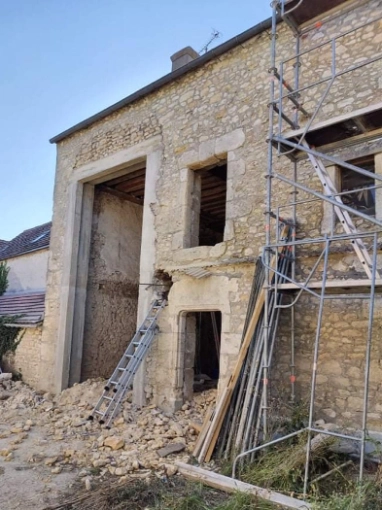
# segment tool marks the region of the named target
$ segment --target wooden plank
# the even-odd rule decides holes
[[[210,404],[209,409],[208,407],[202,426],[200,431],[199,429],[199,435],[197,441],[196,441],[193,453],[196,458],[199,454],[206,436],[213,413],[213,404]]]
[[[203,445],[198,458],[199,462],[208,462],[211,458],[227,411],[231,400],[234,389],[240,375],[240,372],[246,356],[256,327],[263,309],[266,295],[266,290],[263,288],[260,292],[242,344],[239,353],[233,372],[230,377],[219,401],[217,405],[216,410],[210,425]],[[284,238],[290,228],[286,225],[283,229],[280,237]],[[274,267],[276,263],[276,257],[274,254],[270,266]],[[277,250],[281,251],[282,247]]]
[[[318,122],[318,123],[312,125],[309,130],[309,133],[338,124],[351,119],[382,109],[382,101],[377,103],[369,106],[331,118],[327,120]],[[292,130],[287,132],[282,137],[288,139],[301,136],[304,132],[304,127],[296,130]]]
[[[178,468],[178,472],[189,479],[229,493],[242,492],[253,495],[255,497],[280,505],[285,508],[294,509],[308,510],[312,508],[310,504],[306,502],[266,489],[259,487],[210,471],[198,467],[185,464],[181,462],[175,462]]]
[[[190,424],[190,428],[191,427],[199,434],[201,432],[203,425],[204,424],[200,424],[195,422],[191,422]]]
[[[103,185],[99,185],[100,190],[110,194],[119,198],[139,205],[143,205],[143,200],[141,200],[133,196],[118,190],[114,188],[110,188],[107,186]]]
[[[354,289],[366,287],[370,287],[372,283],[370,279],[361,279],[359,280],[350,279],[346,280],[327,280],[326,283],[325,288],[332,289]],[[290,283],[277,284],[277,290],[295,290],[301,289],[296,284]],[[310,289],[318,289],[322,288],[322,281],[315,282],[309,282],[307,286]],[[382,286],[382,280],[380,279],[375,281],[376,288]],[[305,282],[301,282],[302,286]]]

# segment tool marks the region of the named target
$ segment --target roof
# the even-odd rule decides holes
[[[178,69],[168,74],[137,91],[111,106],[92,116],[79,123],[50,139],[50,143],[56,143],[61,141],[67,137],[85,128],[136,101],[158,90],[162,87],[174,81],[192,71],[199,68],[208,62],[233,49],[254,37],[271,28],[271,19],[267,19],[244,32],[220,45]]]
[[[13,325],[27,326],[35,326],[43,321],[45,308],[45,292],[32,292],[34,293],[12,294],[5,294],[0,297],[0,316],[22,316],[11,324]]]
[[[11,258],[31,252],[49,247],[51,227],[51,222],[50,222],[24,231],[9,242],[4,242],[7,244],[2,248],[0,247],[0,260],[5,260]]]
[[[8,242],[9,241],[7,241],[0,239],[0,251],[4,249],[7,246]]]

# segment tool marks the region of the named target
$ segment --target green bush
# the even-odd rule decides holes
[[[7,266],[6,262],[2,261],[1,263],[0,261],[0,296],[4,294],[6,291],[8,287],[8,276],[10,268]]]

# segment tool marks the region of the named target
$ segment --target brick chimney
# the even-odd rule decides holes
[[[200,56],[194,49],[189,46],[186,47],[180,50],[171,56],[172,66],[172,71],[174,71],[187,64]]]

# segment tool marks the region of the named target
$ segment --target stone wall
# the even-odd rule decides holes
[[[320,341],[320,350],[317,368],[317,387],[315,403],[316,417],[340,424],[345,427],[361,427],[365,381],[365,367],[369,306],[369,301],[364,299],[329,299],[325,303]],[[318,300],[305,295],[296,306],[296,343],[295,347],[296,383],[296,401],[302,401],[307,409],[310,396],[311,377],[313,366],[313,348],[317,324]],[[370,373],[370,381],[368,425],[371,430],[381,430],[382,402],[380,394],[380,386],[382,379],[382,348],[380,340],[382,332],[382,298],[379,294],[375,301],[375,319],[373,328]],[[281,325],[272,372],[271,383],[273,395],[287,401],[290,397],[290,328],[288,312],[282,311]]]
[[[34,252],[21,255],[7,260],[7,264],[10,269],[8,277],[9,286],[6,293],[10,293],[46,290],[46,284],[49,249],[45,249]]]
[[[22,339],[15,352],[15,353],[8,355],[4,360],[4,369],[14,372],[20,372],[22,376],[23,381],[33,387],[37,387],[40,367],[40,356],[41,346],[42,326],[34,328],[28,328],[21,330]]]
[[[87,289],[87,294],[82,371],[82,380],[92,377],[109,377],[136,330],[139,280],[139,269],[142,221],[142,207],[99,190],[96,188],[94,205],[89,274]]]
[[[222,381],[227,378],[235,360],[244,321],[253,271],[253,264],[264,243],[264,223],[267,152],[269,85],[269,34],[265,32],[154,92],[58,143],[58,152],[46,319],[44,329],[44,359],[52,371],[59,333],[60,288],[64,265],[64,241],[70,201],[71,185],[98,164],[116,160],[130,147],[137,147],[153,139],[158,140],[161,162],[156,188],[157,201],[146,205],[155,215],[156,251],[156,269],[170,273],[174,281],[169,296],[169,303],[160,320],[160,329],[146,366],[145,393],[164,407],[178,406],[182,398],[183,379],[182,366],[182,311],[217,309],[222,312]],[[211,247],[204,246],[188,248],[192,197],[192,171],[204,165],[213,164],[220,159],[228,159],[227,218],[223,242]],[[376,63],[370,69],[336,81],[325,101],[323,112],[332,117],[378,102],[381,97],[381,82]],[[345,69],[355,59],[381,51],[380,24],[374,23],[339,43],[338,69]],[[381,8],[382,0],[371,0],[308,34],[303,41],[303,49],[309,48],[341,29],[345,30],[366,19]],[[323,212],[322,202],[298,207],[298,234],[300,238],[321,235]],[[307,54],[302,61],[302,84],[327,74],[330,52],[326,46],[313,54]],[[294,54],[294,38],[288,28],[280,23],[277,62]],[[273,179],[273,210],[292,199],[291,188]],[[309,165],[303,163],[299,166],[298,181],[320,191],[320,182]],[[324,85],[307,90],[302,99],[309,112],[313,113],[313,102],[322,96]],[[213,276],[198,281],[182,273],[187,267],[207,267]],[[291,176],[294,168],[287,161],[275,158],[275,170]],[[362,320],[351,319],[360,335],[364,335]],[[333,318],[329,314],[326,324],[339,322],[333,309]],[[305,320],[310,316],[310,303],[306,305]],[[371,150],[367,144],[357,156]],[[313,339],[310,333],[304,341],[310,345]],[[291,208],[283,209],[283,215],[290,216]],[[301,200],[309,196],[301,192],[297,197]],[[347,276],[347,263],[341,273]],[[290,79],[290,70],[286,68],[286,77]],[[302,362],[299,369],[303,373],[305,369]]]

